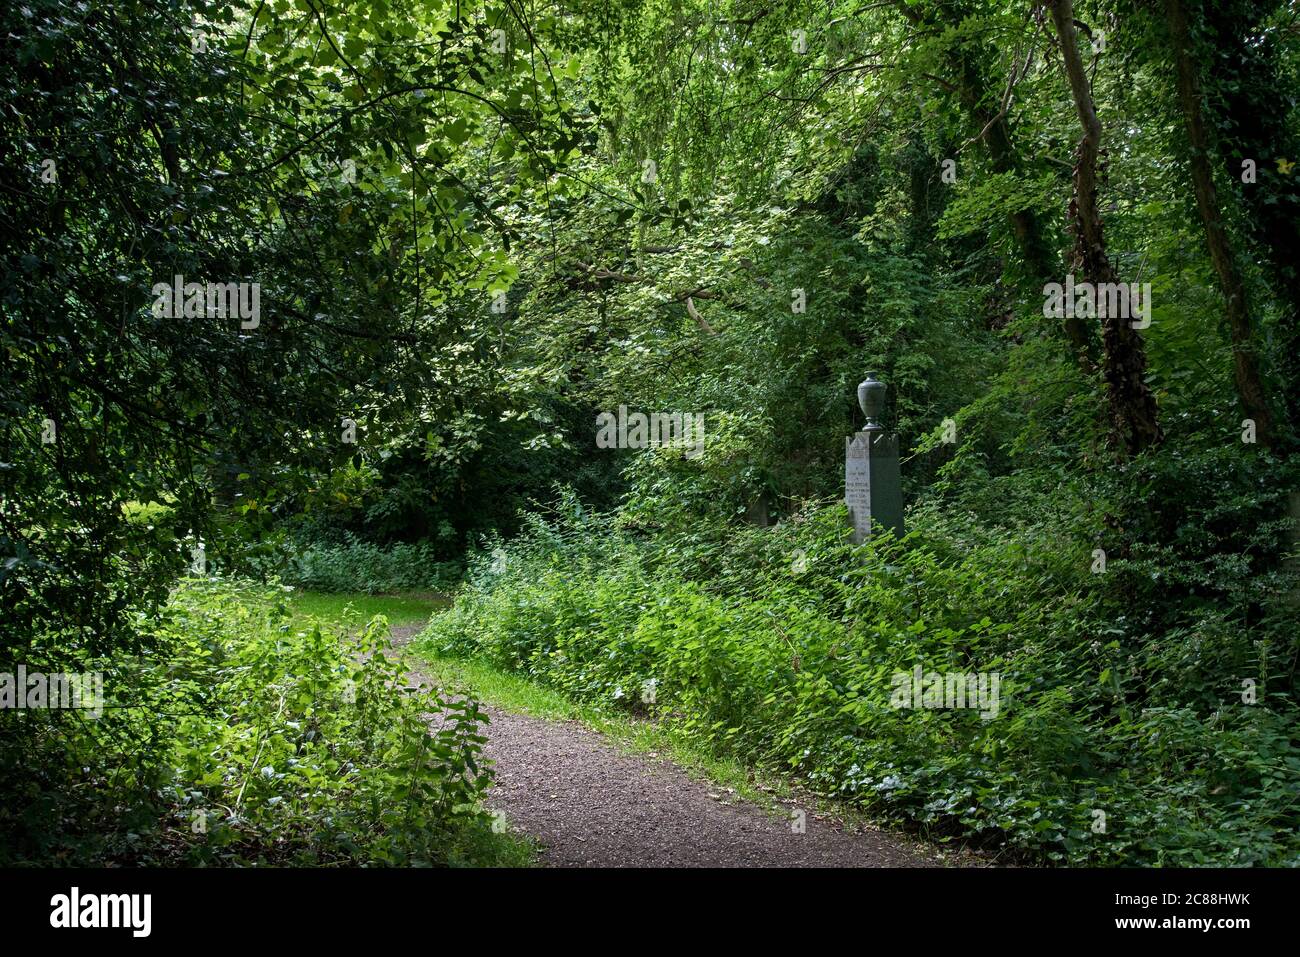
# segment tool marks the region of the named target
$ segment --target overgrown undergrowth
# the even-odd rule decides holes
[[[1083,865],[1294,865],[1300,862],[1300,750],[1285,671],[1292,650],[1235,627],[1229,615],[1209,608],[1156,636],[1134,627],[1139,615],[1117,615],[1107,591],[1077,571],[1089,565],[1046,520],[1036,531],[982,530],[968,517],[916,510],[913,534],[902,543],[881,539],[857,548],[846,543],[841,507],[814,509],[776,528],[730,534],[636,538],[611,519],[589,516],[533,525],[511,548],[475,564],[452,609],[433,620],[421,640],[431,652],[479,658],[561,689],[573,698],[643,710],[723,755],[791,770],[819,793],[840,798],[885,819],[921,826],[934,837],[961,836],[1037,860]],[[1001,683],[997,715],[984,718],[976,709],[895,707],[893,678],[921,666],[924,672],[997,673]],[[1144,574],[1137,559],[1113,563],[1113,582]],[[1256,702],[1248,704],[1242,679],[1260,680]]]
[[[347,633],[328,620],[294,615],[285,590],[212,581],[186,581],[158,621],[140,624],[149,650],[108,662],[83,661],[78,667],[103,670],[104,711],[7,711],[0,729],[0,778],[6,798],[0,813],[0,862],[7,864],[435,865],[527,863],[527,850],[492,831],[478,801],[491,777],[480,763],[485,718],[476,700],[426,695],[405,688],[405,668],[390,651],[387,620],[380,615]]]
[[[430,543],[399,544],[383,547],[367,542],[353,540],[343,544],[313,543],[294,554],[282,574],[283,580],[305,588],[325,592],[363,591],[370,594],[408,590],[439,590],[453,585],[462,571],[458,563],[439,560],[439,550]]]

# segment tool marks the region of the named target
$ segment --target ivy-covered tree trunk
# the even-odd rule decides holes
[[[1201,10],[1215,54],[1205,68],[1200,104],[1220,131],[1217,150],[1228,171],[1242,170],[1245,158],[1255,161],[1260,182],[1242,186],[1239,193],[1246,214],[1240,225],[1263,253],[1272,270],[1271,288],[1284,312],[1274,329],[1279,342],[1266,366],[1282,385],[1271,393],[1281,432],[1289,428],[1294,441],[1300,421],[1300,255],[1300,178],[1282,174],[1277,160],[1300,155],[1300,136],[1285,111],[1276,109],[1278,93],[1288,83],[1277,33],[1259,28],[1259,22],[1283,5],[1286,0],[1220,2]],[[1212,82],[1215,95],[1207,101],[1203,89]]]
[[[1045,0],[1060,38],[1064,69],[1084,134],[1077,151],[1070,210],[1075,239],[1072,263],[1095,288],[1120,281],[1108,256],[1097,198],[1099,186],[1098,171],[1102,130],[1078,48],[1071,0]],[[1134,455],[1159,442],[1162,437],[1155,397],[1145,380],[1147,364],[1143,339],[1127,315],[1112,315],[1113,310],[1099,310],[1102,329],[1102,367],[1114,431],[1123,451]]]
[[[1182,0],[1166,0],[1166,10],[1171,36],[1179,99],[1190,144],[1189,161],[1196,202],[1205,234],[1208,251],[1223,294],[1233,352],[1234,381],[1243,413],[1255,422],[1257,442],[1267,447],[1272,446],[1275,436],[1274,420],[1259,370],[1247,293],[1225,230],[1209,161],[1210,142],[1202,114],[1200,86],[1196,66],[1192,60],[1188,18]]]

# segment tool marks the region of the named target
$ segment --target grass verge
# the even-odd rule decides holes
[[[393,628],[423,625],[433,613],[449,604],[446,596],[436,592],[418,591],[373,595],[360,592],[328,593],[304,590],[296,588],[285,595],[287,605],[295,617],[318,619],[322,621],[349,626],[363,625],[375,615],[385,615]]]

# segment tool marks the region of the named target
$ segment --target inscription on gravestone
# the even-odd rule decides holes
[[[858,544],[869,532],[871,509],[871,489],[868,438],[864,432],[850,439],[846,438],[846,461],[845,500],[854,529],[853,541]]]
[[[858,399],[867,420],[862,430],[851,438],[846,438],[845,461],[845,499],[853,526],[852,541],[860,544],[876,528],[891,528],[898,537],[903,534],[902,505],[897,436],[886,433],[878,421],[886,385],[870,375],[858,386]]]

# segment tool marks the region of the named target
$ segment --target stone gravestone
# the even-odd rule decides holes
[[[861,431],[846,440],[845,476],[845,499],[853,526],[852,542],[859,544],[872,533],[873,527],[890,528],[898,537],[903,535],[903,513],[897,436],[886,433],[878,421],[886,386],[870,374],[858,387],[858,399],[866,418],[866,424]]]

